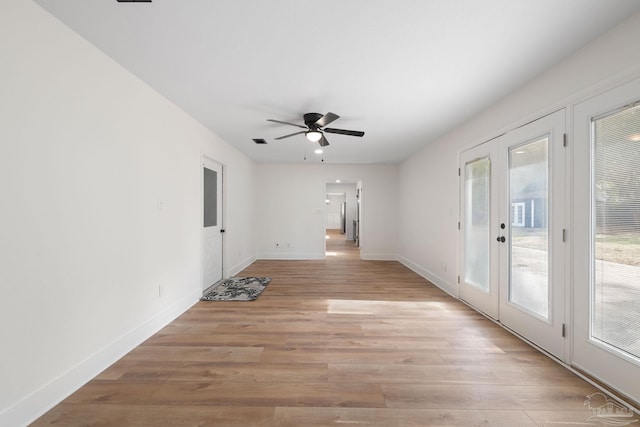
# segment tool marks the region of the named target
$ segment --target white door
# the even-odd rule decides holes
[[[494,319],[499,319],[498,280],[498,254],[499,246],[495,244],[495,238],[498,234],[498,196],[496,174],[497,166],[497,148],[495,144],[487,143],[461,153],[460,163],[461,185],[460,189],[462,213],[460,228],[461,249],[460,254],[460,298]]]
[[[223,169],[222,165],[206,157],[203,157],[202,170],[203,194],[203,223],[202,240],[203,244],[202,253],[202,287],[203,291],[223,278],[223,260],[222,256],[223,252],[222,248],[223,242],[222,233],[224,233],[222,213],[222,175]]]
[[[561,110],[510,132],[499,138],[500,168],[499,177],[500,187],[499,194],[500,202],[499,233],[498,237],[500,274],[500,322],[562,360],[565,356],[565,276],[564,216],[565,212],[565,150],[564,146],[565,112]]]
[[[564,359],[564,291],[564,248],[563,238],[564,216],[564,176],[565,156],[563,143],[565,114],[563,110],[516,129],[500,137],[462,153],[460,157],[461,195],[460,254],[460,297],[478,309],[559,358]]]
[[[640,80],[636,80],[576,105],[574,112],[574,129],[573,230],[573,268],[574,320],[572,365],[607,383],[636,402],[640,402],[640,168]]]

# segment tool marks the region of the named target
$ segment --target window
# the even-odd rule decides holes
[[[593,151],[592,194],[593,212],[592,237],[592,278],[591,301],[592,305],[591,334],[593,338],[635,357],[640,357],[640,168],[640,105],[635,105],[592,120],[592,147]]]

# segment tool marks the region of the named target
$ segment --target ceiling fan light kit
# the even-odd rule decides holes
[[[305,134],[308,140],[312,142],[317,142],[322,138],[322,134],[320,131],[314,130],[316,131],[307,131]]]

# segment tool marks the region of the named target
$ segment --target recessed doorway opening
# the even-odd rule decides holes
[[[358,196],[358,185],[354,182],[346,182],[343,180],[332,180],[325,185],[325,225],[324,229],[325,251],[325,257],[336,257],[341,255],[347,249],[351,249],[346,252],[354,252],[359,259],[360,253],[360,249],[358,243],[358,239],[360,220],[360,213]],[[340,246],[335,251],[336,245]]]

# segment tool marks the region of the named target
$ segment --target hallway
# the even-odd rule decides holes
[[[341,234],[338,230],[328,229],[326,232],[326,256],[332,260],[356,260],[360,259],[360,252],[358,247],[353,240],[347,240],[345,234]]]
[[[258,260],[239,276],[272,276],[272,281],[262,295],[254,302],[200,302],[38,420],[34,425],[167,426],[321,426],[351,424],[375,426],[499,426],[602,425],[597,421],[586,421],[595,414],[583,402],[597,390],[545,356],[398,263],[391,261],[361,261],[357,247],[338,234],[328,233],[326,260],[294,261]]]

